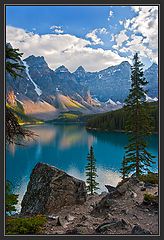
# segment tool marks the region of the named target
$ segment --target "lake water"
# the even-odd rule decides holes
[[[65,171],[69,174],[80,179],[85,180],[85,167],[87,163],[86,159],[90,146],[93,145],[97,166],[97,170],[98,176],[97,181],[99,182],[100,192],[107,191],[104,185],[108,184],[116,186],[120,179],[119,171],[124,153],[124,147],[127,143],[127,137],[125,133],[113,132],[87,132],[84,126],[76,125],[38,125],[28,127],[38,135],[34,141],[30,141],[24,146],[18,146],[12,145],[6,152],[6,179],[11,181],[13,184],[13,188],[15,193],[19,194],[19,198],[18,211],[20,208],[20,203],[26,190],[31,172],[35,165],[39,162],[47,163]],[[148,148],[151,153],[156,156],[155,160],[156,164],[153,165],[152,170],[157,171],[158,167],[158,135],[152,135],[149,139],[149,144]]]

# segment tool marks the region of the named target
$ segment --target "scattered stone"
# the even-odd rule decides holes
[[[109,222],[107,222],[102,224],[97,227],[95,231],[99,233],[105,232],[106,231],[111,228],[119,228],[123,229],[126,228],[127,224],[125,220],[123,219],[119,220],[115,219],[113,219]]]
[[[137,194],[136,193],[132,191],[131,196],[132,198],[136,198],[137,196]]]
[[[138,219],[137,215],[133,214],[133,218]]]
[[[147,182],[145,182],[144,187],[149,188],[155,187],[154,186],[154,184]]]
[[[65,227],[66,226],[66,222],[62,219],[60,218],[62,217],[58,217],[56,226],[60,226]]]
[[[59,216],[51,215],[50,214],[47,218],[50,220],[57,220]]]
[[[143,211],[148,212],[149,212],[149,209],[146,209]]]
[[[134,235],[151,235],[151,232],[148,230],[146,230],[140,227],[142,226],[139,225],[135,225],[132,230],[131,234]]]
[[[75,217],[70,215],[69,213],[65,218],[68,222],[71,221],[72,221],[76,218]]]
[[[88,219],[84,214],[81,219],[82,221],[86,221]]]
[[[36,214],[50,214],[55,212],[53,211],[61,210],[62,207],[66,206],[70,206],[78,204],[83,204],[86,200],[87,194],[85,182],[77,179],[58,169],[54,167],[47,164],[39,163],[34,167],[30,177],[30,181],[28,185],[27,190],[23,198],[21,205],[22,206],[21,213],[25,215]]]
[[[140,187],[143,187],[144,186],[144,182],[142,181],[140,181],[139,184]]]
[[[128,211],[127,209],[122,209],[121,212],[122,213],[127,215]]]
[[[141,190],[142,191],[146,191],[146,187],[141,187],[140,191]]]

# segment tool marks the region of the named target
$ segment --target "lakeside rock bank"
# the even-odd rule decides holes
[[[150,235],[158,234],[158,185],[156,184],[145,183],[140,181],[135,177],[133,176],[120,184],[115,188],[106,183],[106,188],[109,190],[100,194],[91,195],[87,195],[85,183],[82,181],[75,178],[56,168],[46,164],[38,163],[33,170],[30,179],[27,190],[22,202],[22,208],[20,216],[27,216],[41,214],[46,215],[47,221],[42,229],[41,234],[69,234],[73,235],[90,234],[104,234],[117,235],[121,234],[126,235]]]

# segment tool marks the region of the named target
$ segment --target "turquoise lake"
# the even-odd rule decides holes
[[[90,146],[93,145],[97,166],[97,170],[98,176],[97,181],[99,182],[100,192],[107,191],[104,185],[108,184],[116,186],[120,179],[119,171],[124,153],[124,147],[128,142],[127,136],[125,133],[115,132],[106,132],[86,131],[85,126],[77,125],[44,125],[30,126],[28,128],[37,134],[36,139],[25,144],[25,146],[18,146],[12,145],[6,151],[6,179],[12,181],[14,192],[19,194],[19,198],[18,211],[20,208],[20,202],[26,190],[31,172],[35,165],[39,162],[47,163],[65,171],[69,174],[80,179],[85,180],[85,167],[87,163],[86,159]],[[158,171],[158,135],[155,134],[148,138],[149,142],[148,148],[151,153],[156,156],[155,161],[157,163],[152,166],[153,171]]]

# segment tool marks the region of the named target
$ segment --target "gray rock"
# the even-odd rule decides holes
[[[142,181],[140,181],[139,184],[140,187],[143,187],[144,186],[144,182]]]
[[[142,191],[146,191],[146,187],[141,187],[140,191],[141,190]]]
[[[135,225],[132,230],[131,234],[134,235],[151,235],[151,232],[148,230],[146,230],[140,227],[142,226],[139,225]]]
[[[105,185],[105,186],[110,194],[110,192],[112,192],[116,191],[116,188],[110,185]]]
[[[75,217],[69,214],[64,218],[69,222],[69,221],[73,221],[75,218]]]
[[[67,226],[68,222],[64,219],[63,220],[60,216],[59,218],[58,216],[56,226],[61,226],[65,228]]]
[[[121,212],[122,213],[127,215],[128,211],[127,209],[122,209]]]
[[[116,219],[112,219],[111,221],[107,222],[104,223],[98,226],[95,231],[99,233],[105,232],[107,230],[111,228],[117,228],[122,229],[126,228],[127,224],[125,220],[123,219],[120,220]]]
[[[132,198],[136,198],[137,196],[137,194],[133,191],[132,190],[131,196]]]
[[[54,167],[47,164],[42,163],[38,163],[33,170],[31,174],[29,183],[28,184],[27,190],[23,198],[21,205],[22,207],[21,212],[23,215],[38,214],[53,214],[60,210],[63,206],[71,206],[77,204],[83,204],[86,200],[87,194],[85,182],[77,179],[58,169]]]

